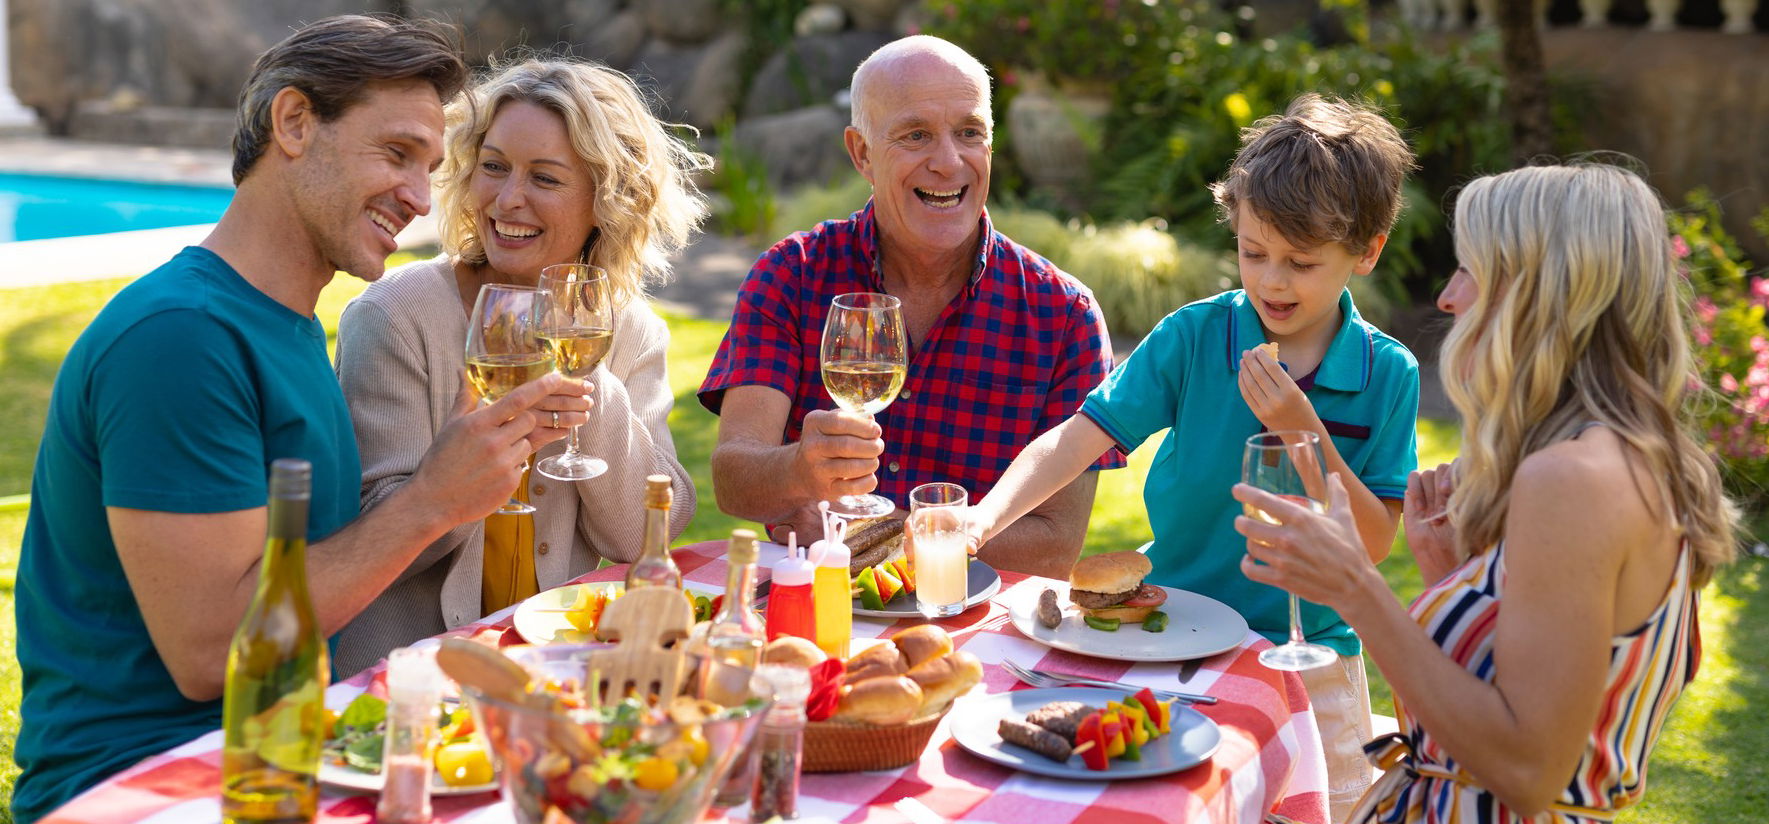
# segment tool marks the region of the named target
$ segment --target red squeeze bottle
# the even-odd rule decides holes
[[[815,609],[813,595],[813,584],[816,568],[796,545],[795,539],[789,546],[788,554],[771,567],[771,580],[765,619],[767,640],[772,641],[784,635],[791,635],[815,642]]]

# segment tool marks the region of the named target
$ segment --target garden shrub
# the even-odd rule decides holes
[[[1769,305],[1769,277],[1753,272],[1751,262],[1744,258],[1733,238],[1720,226],[1721,209],[1708,191],[1699,189],[1691,193],[1685,208],[1669,215],[1670,231],[1689,286],[1692,318],[1691,335],[1701,383],[1710,391],[1696,394],[1696,410],[1709,450],[1718,461],[1729,489],[1750,512],[1761,514],[1769,504],[1769,330],[1764,317]],[[1769,239],[1769,212],[1768,208],[1752,223],[1758,232]]]
[[[996,95],[998,107],[1012,97],[1018,75],[1031,69],[1058,79],[1069,76],[1108,81],[1113,97],[1091,185],[1081,193],[1082,213],[1100,222],[1162,218],[1181,238],[1209,247],[1228,250],[1233,240],[1216,225],[1208,184],[1221,177],[1239,146],[1239,131],[1261,116],[1279,112],[1300,92],[1315,91],[1375,104],[1396,122],[1418,153],[1421,167],[1407,190],[1407,207],[1392,234],[1375,289],[1387,299],[1429,298],[1452,266],[1453,254],[1442,205],[1453,188],[1477,175],[1501,171],[1512,165],[1496,36],[1490,32],[1426,43],[1404,29],[1358,22],[1350,30],[1356,41],[1330,47],[1314,46],[1301,31],[1252,41],[1238,36],[1236,19],[1205,1],[1101,2],[1094,0],[945,0],[933,4],[928,30],[958,42],[989,64],[1004,89]],[[1558,151],[1573,152],[1574,128],[1591,97],[1579,87],[1557,77],[1554,90]],[[1037,192],[1016,190],[1015,194],[1037,205],[1059,205]],[[1113,50],[1113,62],[1064,55]],[[1062,48],[1026,48],[1046,40],[1062,43]]]

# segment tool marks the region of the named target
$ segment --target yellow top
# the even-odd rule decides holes
[[[537,594],[538,584],[533,552],[534,522],[532,513],[494,513],[484,520],[482,592],[482,614],[489,614]],[[516,500],[528,503],[529,471],[525,469],[514,495]]]

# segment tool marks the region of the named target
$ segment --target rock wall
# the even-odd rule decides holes
[[[909,29],[916,0],[819,0],[798,16],[794,43],[771,54],[754,50],[747,23],[731,0],[9,0],[12,83],[19,99],[38,110],[52,133],[109,140],[132,136],[138,141],[224,149],[231,134],[231,109],[255,56],[304,21],[348,12],[390,12],[444,20],[461,27],[467,59],[478,66],[531,51],[561,52],[594,59],[628,72],[648,90],[659,115],[706,131],[740,114],[747,120],[735,139],[760,156],[780,184],[825,178],[846,164],[839,137],[848,115],[834,100],[859,62],[872,50]],[[167,114],[183,109],[207,110],[187,118]]]
[[[827,178],[847,167],[839,136],[849,114],[835,99],[858,62],[879,45],[914,29],[918,0],[818,0],[798,16],[791,45],[757,54],[732,0],[8,0],[13,89],[58,134],[225,148],[237,92],[255,56],[301,22],[336,13],[393,11],[448,20],[462,27],[468,58],[478,66],[521,49],[565,51],[626,70],[651,91],[660,116],[705,130],[740,114],[736,141],[760,156],[777,185]],[[1603,116],[1586,125],[1589,145],[1625,151],[1644,159],[1667,198],[1675,202],[1697,184],[1712,187],[1727,210],[1728,226],[1758,261],[1769,261],[1769,246],[1748,229],[1747,220],[1769,202],[1769,35],[1698,31],[1652,32],[1636,27],[1593,29],[1554,26],[1543,33],[1550,68],[1592,78]],[[1282,0],[1265,0],[1262,20],[1281,18]],[[183,119],[168,112],[192,108],[213,110]]]

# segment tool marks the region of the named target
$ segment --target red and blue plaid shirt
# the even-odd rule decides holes
[[[987,493],[1024,446],[1078,411],[1084,398],[1112,370],[1113,358],[1103,317],[1089,289],[1047,260],[994,231],[986,213],[981,220],[982,239],[969,285],[942,313],[910,359],[906,384],[896,400],[876,416],[886,444],[878,472],[878,492],[906,508],[908,492],[917,485],[938,481],[959,483],[975,498]],[[733,319],[699,392],[701,403],[717,415],[727,388],[757,384],[777,389],[793,400],[783,442],[797,441],[807,412],[837,407],[823,387],[819,359],[824,318],[834,296],[855,292],[884,292],[871,202],[847,220],[830,220],[780,241],[757,261],[740,290]],[[1091,468],[1102,469],[1125,466],[1123,455],[1110,449]]]

